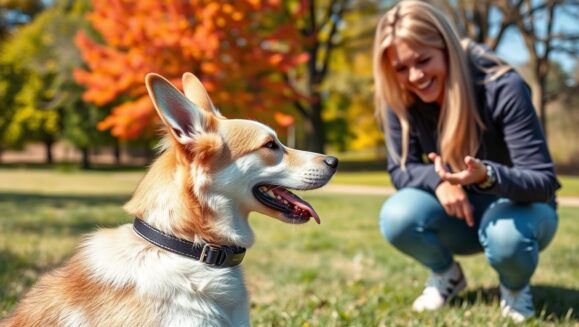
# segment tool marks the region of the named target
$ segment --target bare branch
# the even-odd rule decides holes
[[[303,117],[310,117],[310,116],[309,112],[304,105],[297,100],[293,100],[292,102],[294,106]],[[298,89],[292,79],[287,72],[282,74],[282,76],[285,82],[292,88],[296,90]]]
[[[494,38],[489,38],[487,44],[493,51],[497,51],[498,46],[502,40],[502,38],[508,28],[514,25],[513,21],[509,21],[503,20],[497,34]]]
[[[317,32],[321,31],[327,24],[331,22],[334,8],[337,2],[337,0],[332,0],[326,9],[326,11],[319,25],[318,27],[317,25],[316,32]]]
[[[355,43],[359,42],[363,42],[362,46],[371,46],[373,41],[373,37],[375,32],[374,26],[370,26],[365,30],[350,37],[342,37],[339,42],[334,42],[334,48],[345,47],[351,48],[356,47]]]
[[[327,74],[331,53],[335,45],[334,42],[334,38],[336,34],[338,26],[342,21],[344,14],[346,10],[348,0],[342,0],[339,4],[339,8],[336,12],[332,13],[332,25],[329,34],[328,38],[324,45],[325,50],[324,53],[324,57],[322,60],[322,65],[321,69],[319,73],[321,77],[325,76]]]
[[[472,29],[472,25],[468,22],[470,21],[467,14],[467,5],[465,1],[463,0],[458,0],[460,16],[462,20],[465,31],[466,36],[470,37],[471,39],[473,34]]]
[[[579,46],[564,46],[554,45],[556,46],[552,46],[552,51],[555,52],[564,53],[569,55],[573,57],[575,57],[575,59],[579,59]]]

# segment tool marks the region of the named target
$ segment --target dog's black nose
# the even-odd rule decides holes
[[[338,161],[339,162],[337,158],[332,156],[326,156],[324,159],[324,163],[325,163],[329,166],[334,169],[336,169],[338,165]]]

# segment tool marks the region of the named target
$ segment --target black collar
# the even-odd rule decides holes
[[[246,250],[245,248],[234,246],[224,246],[207,243],[199,244],[195,243],[166,234],[154,228],[139,218],[135,218],[133,224],[133,228],[137,234],[151,243],[168,251],[194,259],[211,266],[221,268],[237,266],[241,263],[244,257]]]

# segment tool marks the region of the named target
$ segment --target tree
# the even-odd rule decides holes
[[[547,0],[540,3],[534,3],[529,0],[519,0],[520,9],[516,11],[511,10],[512,14],[515,18],[517,26],[522,35],[530,56],[530,64],[533,68],[533,78],[531,83],[534,88],[534,102],[539,111],[540,118],[546,136],[547,134],[547,117],[546,113],[547,91],[547,86],[548,76],[551,68],[550,61],[552,52],[557,51],[565,51],[577,56],[579,53],[579,48],[576,41],[579,40],[579,32],[569,33],[562,31],[555,31],[554,24],[558,9],[563,10],[565,5],[571,5],[571,1],[555,0]],[[506,12],[510,7],[502,5],[502,10]],[[539,15],[544,15],[543,19],[540,19]],[[579,14],[575,13],[578,19]]]
[[[323,117],[325,99],[323,94],[324,88],[323,84],[330,75],[330,68],[332,57],[337,49],[347,46],[352,42],[367,41],[366,51],[370,54],[373,32],[375,27],[373,23],[369,26],[365,25],[361,28],[344,28],[347,24],[352,24],[358,19],[366,19],[365,22],[374,22],[363,14],[376,15],[376,1],[360,1],[338,0],[321,1],[311,0],[308,1],[300,1],[298,5],[293,1],[284,1],[286,14],[294,23],[301,33],[301,37],[298,43],[308,55],[308,60],[303,66],[287,73],[284,79],[289,86],[303,96],[294,98],[293,104],[305,121],[309,143],[306,148],[318,152],[324,152],[326,143],[326,130]],[[344,128],[344,124],[336,121],[333,126]],[[353,18],[350,22],[347,18]]]
[[[448,12],[454,18],[463,34],[481,43],[485,43],[495,50],[503,39],[505,31],[510,28],[516,28],[520,33],[529,52],[529,62],[532,69],[531,77],[528,81],[533,89],[533,101],[538,112],[546,135],[547,127],[546,102],[548,98],[546,94],[547,78],[549,74],[551,57],[554,52],[565,52],[577,57],[579,53],[579,32],[563,28],[555,29],[555,22],[558,16],[566,15],[576,20],[579,16],[577,3],[570,0],[501,0],[497,1],[483,0],[478,1],[466,0],[459,0],[455,3],[447,0],[445,4]]]
[[[88,18],[94,28],[100,35],[100,39],[88,37],[83,31],[77,35],[76,42],[82,53],[87,69],[78,69],[75,73],[76,80],[87,88],[82,98],[97,105],[103,105],[119,102],[99,125],[99,129],[109,129],[115,137],[130,140],[149,135],[154,132],[157,119],[143,83],[146,74],[150,72],[160,73],[179,86],[182,73],[191,71],[204,82],[214,101],[227,116],[235,116],[243,112],[244,116],[272,122],[273,113],[285,103],[300,97],[273,72],[284,72],[306,59],[307,55],[300,53],[293,44],[298,32],[292,25],[278,25],[282,13],[278,0],[250,0],[236,1],[234,6],[228,3],[205,0],[175,1],[156,1],[152,0],[130,1],[114,1],[93,0],[93,9]]]
[[[32,24],[26,26],[21,29],[3,44],[0,60],[1,64],[9,74],[5,75],[1,83],[10,87],[2,87],[2,96],[8,103],[7,112],[3,113],[4,123],[4,130],[2,142],[5,146],[19,146],[30,140],[44,141],[46,147],[46,154],[47,162],[52,162],[51,146],[54,141],[59,129],[58,122],[58,112],[49,107],[51,95],[48,86],[56,76],[46,64],[48,60],[45,50],[47,45],[51,40],[43,36],[44,29],[50,25],[52,13],[45,12]]]
[[[46,146],[46,162],[51,163],[53,159],[52,152],[52,144],[63,136],[83,151],[83,167],[88,168],[90,164],[88,160],[88,146],[98,144],[101,138],[94,132],[96,123],[90,111],[95,109],[88,106],[81,100],[82,89],[73,81],[72,70],[81,65],[80,53],[72,41],[75,33],[84,23],[83,13],[87,10],[87,2],[82,1],[71,3],[61,1],[37,16],[30,24],[23,27],[5,43],[0,56],[0,65],[5,73],[0,81],[0,90],[6,109],[0,121],[1,144],[5,146],[17,146],[33,141],[42,141]]]
[[[15,96],[23,82],[22,76],[16,72],[13,67],[0,61],[0,105],[2,109],[0,112],[0,159],[4,150],[17,147],[21,145],[21,139],[11,137],[10,129],[11,123],[15,114]]]

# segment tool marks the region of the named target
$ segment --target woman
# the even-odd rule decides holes
[[[558,219],[556,211],[555,192],[559,187],[545,139],[533,107],[528,86],[512,68],[479,45],[467,41],[461,42],[451,24],[437,9],[426,3],[417,1],[401,1],[384,15],[377,28],[374,49],[375,98],[377,115],[384,126],[389,153],[388,170],[398,192],[386,201],[380,213],[382,233],[392,245],[430,270],[431,275],[422,294],[414,301],[413,308],[418,311],[439,309],[467,285],[460,266],[454,261],[453,256],[484,252],[489,262],[499,275],[502,314],[519,322],[534,314],[529,282],[537,266],[539,251],[547,246],[555,234]]]

